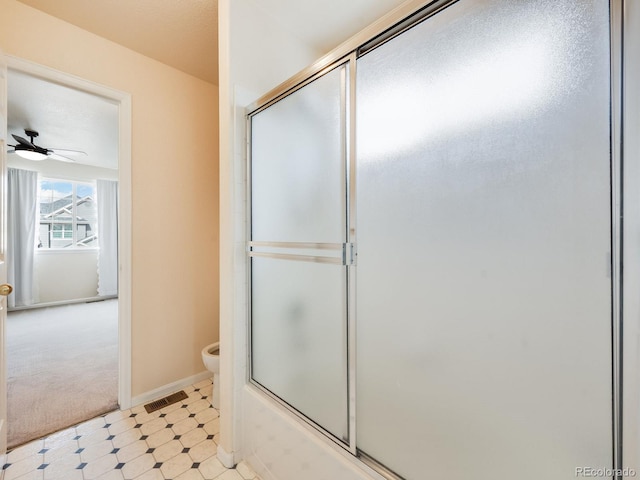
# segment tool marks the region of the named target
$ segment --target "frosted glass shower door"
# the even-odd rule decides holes
[[[576,477],[576,467],[612,467],[612,318],[609,85],[609,2],[564,0],[461,0],[357,59],[357,233],[358,239],[357,326],[357,443],[359,450],[407,479],[491,480],[498,478],[564,480]]]
[[[346,314],[345,294],[347,269],[343,261],[343,251],[346,234],[344,109],[347,69],[342,65],[251,117],[251,374],[253,380],[339,439],[348,441],[347,405]]]

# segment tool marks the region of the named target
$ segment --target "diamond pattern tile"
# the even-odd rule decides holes
[[[0,480],[206,480],[260,480],[247,464],[241,463],[234,469],[226,469],[217,458],[215,438],[219,431],[219,412],[211,406],[212,384],[209,379],[183,389],[189,396],[185,400],[148,414],[142,405],[123,411],[115,411],[19,447],[8,453],[5,464],[0,469]]]

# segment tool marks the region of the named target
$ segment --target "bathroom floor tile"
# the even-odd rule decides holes
[[[110,434],[107,428],[101,428],[86,435],[81,435],[79,434],[75,437],[78,441],[79,447],[86,448],[97,443],[106,441],[110,441]]]
[[[260,480],[247,464],[241,463],[234,469],[226,469],[216,457],[217,446],[215,442],[219,433],[219,412],[211,406],[212,380],[206,380],[183,389],[189,398],[148,414],[142,404],[127,410],[115,411],[19,447],[8,453],[5,464],[0,470],[0,480]]]
[[[204,478],[201,473],[197,470],[193,469],[190,469],[185,472],[177,477],[176,476],[176,480],[204,480]]]
[[[217,417],[212,420],[204,424],[204,430],[209,434],[214,435],[219,433],[219,417],[218,419]]]
[[[44,480],[66,479],[69,476],[71,472],[75,473],[76,467],[82,463],[79,454],[70,454],[57,459],[49,464],[44,470]]]
[[[32,471],[30,472],[15,478],[15,480],[43,480],[43,474],[42,470],[35,470],[37,471]]]
[[[55,433],[49,436],[44,439],[44,447],[49,449],[53,449],[60,445],[72,441],[78,442],[74,439],[78,434],[75,427],[71,427],[64,430]]]
[[[56,442],[52,448],[48,448],[44,455],[44,463],[51,464],[55,462],[59,459],[69,456],[75,453],[79,448],[77,440],[67,439],[63,440],[65,441]]]
[[[93,480],[106,473],[114,469],[118,462],[116,455],[111,454],[107,454],[99,458],[94,461],[88,463],[83,469],[83,475],[85,480]]]
[[[110,470],[96,479],[98,480],[124,480],[123,474],[122,474],[121,470]]]
[[[90,446],[82,450],[80,457],[82,461],[89,463],[113,451],[114,448],[111,441],[107,440]]]
[[[216,454],[217,445],[211,440],[204,440],[198,444],[193,447],[189,448],[188,454],[192,459],[194,463],[201,463],[211,457],[214,457]]]
[[[219,417],[219,414],[217,410],[213,408],[206,408],[208,409],[202,410],[195,414],[195,420],[200,424],[205,424]]]
[[[149,446],[146,441],[142,440],[138,440],[132,443],[131,443],[124,447],[116,449],[115,455],[120,463],[125,463],[129,462],[138,457],[148,452]]]
[[[175,434],[171,428],[166,428],[148,436],[146,442],[149,448],[157,448],[165,444],[174,439]]]
[[[155,449],[152,454],[156,461],[160,463],[165,462],[177,455],[181,453],[184,447],[182,445],[179,440],[173,440]]]
[[[162,463],[160,468],[165,478],[172,479],[187,471],[192,467],[193,463],[189,455],[181,453],[173,457],[167,461]]]
[[[256,475],[250,467],[243,461],[236,466],[236,468],[237,472],[241,475],[244,480],[251,480],[256,478]]]
[[[150,454],[144,454],[125,464],[121,468],[125,479],[130,480],[134,479],[151,469],[156,465],[155,458]],[[116,464],[116,469],[118,466]]]
[[[105,417],[98,417],[93,419],[76,426],[76,430],[77,434],[82,435],[86,435],[100,428],[105,428]]]
[[[115,435],[112,441],[114,448],[122,448],[136,441],[141,439],[143,433],[137,427],[132,429],[121,433],[122,434]]]
[[[166,414],[166,417],[164,417],[169,424],[175,424],[189,417],[190,413],[188,409],[178,408]]]

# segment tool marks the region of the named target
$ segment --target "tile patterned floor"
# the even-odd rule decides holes
[[[226,469],[215,456],[219,431],[219,413],[209,404],[213,386],[209,379],[184,389],[189,398],[148,415],[142,405],[128,410],[113,412],[19,447],[9,453],[5,464],[0,471],[0,480],[209,480],[260,480],[245,463],[238,464],[235,469]]]

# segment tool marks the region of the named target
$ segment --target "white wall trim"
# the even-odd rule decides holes
[[[42,308],[55,306],[70,305],[78,304],[83,303],[93,303],[107,300],[116,299],[119,297],[116,295],[110,295],[108,296],[96,296],[76,299],[47,302],[39,303],[30,305],[18,306],[7,309],[8,312],[26,310],[32,310]]]
[[[640,140],[637,134],[640,128],[640,93],[637,87],[640,77],[640,3],[632,0],[619,0],[623,7],[623,32],[624,38],[623,57],[617,60],[623,62],[622,92],[616,92],[622,94],[622,152],[624,164],[623,193],[624,214],[623,287],[623,381],[622,386],[623,404],[622,431],[623,463],[622,467],[640,472],[640,298],[637,293],[640,286],[640,247],[638,241],[640,235]]]
[[[235,363],[237,359],[234,346],[234,328],[235,274],[233,258],[234,246],[234,214],[236,206],[233,197],[234,185],[233,128],[231,112],[232,105],[230,48],[231,40],[230,22],[231,16],[231,0],[218,0],[219,80],[219,253],[219,342],[225,346],[220,353],[220,438],[218,443],[224,452],[233,451],[236,437],[235,420],[238,410],[234,393],[236,382],[233,375]]]
[[[0,216],[0,280],[7,281],[5,261],[7,238],[6,232],[8,223],[6,206],[7,196],[7,162],[6,145],[8,112],[7,103],[7,78],[6,57],[0,49],[0,173]],[[0,413],[0,465],[4,466],[6,460],[7,434],[7,405],[8,401],[7,394],[7,360],[5,344],[6,340],[5,330],[6,318],[6,312],[0,312]],[[4,301],[5,306],[9,303]],[[0,473],[1,478],[4,473]]]
[[[235,467],[236,463],[234,460],[234,456],[233,452],[228,454],[220,444],[217,448],[217,458],[226,468],[230,469]]]
[[[113,100],[119,104],[119,164],[118,169],[119,191],[118,233],[119,269],[119,323],[118,327],[119,343],[119,368],[118,401],[121,409],[125,409],[131,407],[131,229],[131,127],[132,123],[131,104],[131,97],[129,93],[117,90],[86,79],[10,55],[4,55],[7,67],[33,76],[42,78],[65,86]]]
[[[134,406],[145,404],[181,390],[193,384],[212,378],[213,374],[206,370],[197,374],[178,380],[144,393],[132,398],[131,402],[133,407]]]
[[[132,103],[130,94],[125,94],[120,98],[119,119],[118,215],[118,270],[119,324],[119,384],[118,401],[121,409],[131,408],[131,394],[132,368],[131,361],[132,357],[131,336],[132,309],[131,305],[132,287],[132,212],[132,161],[131,157],[132,147]]]

